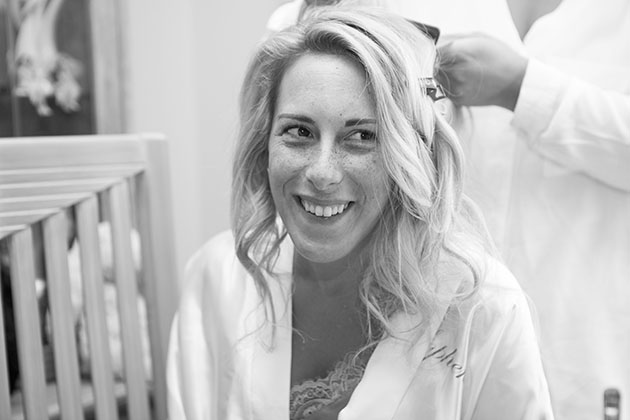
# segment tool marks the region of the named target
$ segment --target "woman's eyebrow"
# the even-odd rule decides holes
[[[314,124],[314,120],[306,116],[298,114],[282,113],[284,114],[280,114],[275,118],[280,119],[284,118],[288,119],[291,119],[307,123]]]
[[[346,121],[345,125],[346,127],[359,125],[368,124],[376,124],[376,119],[372,119],[369,118],[365,119],[351,119]]]

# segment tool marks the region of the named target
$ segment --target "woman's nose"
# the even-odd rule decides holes
[[[318,190],[325,191],[339,184],[343,178],[344,173],[343,168],[342,158],[333,146],[320,143],[320,147],[311,155],[309,164],[306,170],[306,177],[311,184]]]

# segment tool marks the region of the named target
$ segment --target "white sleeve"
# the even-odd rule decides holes
[[[538,345],[538,341],[528,303],[523,294],[514,304],[510,312],[505,314],[503,330],[495,348],[493,357],[478,397],[472,420],[501,420],[505,419],[520,420],[554,420],[547,382],[544,373]]]
[[[266,27],[268,32],[272,33],[280,31],[298,22],[299,14],[303,4],[303,0],[293,0],[280,6],[272,13],[267,22]]]
[[[567,75],[534,59],[530,59],[511,123],[524,134],[530,147],[543,157],[572,170],[581,172],[614,188],[630,191],[630,95],[604,89]]]

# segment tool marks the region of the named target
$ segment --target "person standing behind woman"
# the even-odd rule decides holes
[[[630,3],[626,0],[555,0],[551,1],[509,0],[516,29],[523,38],[528,55],[523,55],[494,38],[477,35],[451,37],[440,49],[451,96],[457,103],[479,109],[492,105],[513,112],[508,127],[516,140],[511,175],[489,159],[493,149],[485,137],[474,137],[470,146],[472,165],[483,170],[478,172],[481,186],[500,172],[510,180],[506,204],[505,231],[501,240],[504,259],[535,303],[541,320],[541,348],[556,417],[561,420],[589,420],[602,417],[604,391],[614,387],[621,392],[621,419],[630,420],[630,380],[630,179]],[[497,143],[511,138],[504,135]]]
[[[241,94],[241,128],[234,161],[232,193],[232,230],[210,240],[190,261],[171,337],[168,370],[170,420],[256,419],[291,420],[341,419],[528,420],[552,419],[549,396],[527,300],[515,279],[489,252],[490,247],[474,206],[462,193],[464,170],[459,139],[434,104],[432,92],[436,53],[435,43],[403,18],[366,10],[322,8],[298,25],[276,34],[259,47],[249,66]]]
[[[387,0],[290,0],[280,5],[272,14],[267,21],[266,26],[268,34],[272,34],[295,24],[304,18],[305,14],[311,9],[322,6],[331,6],[342,2],[347,6],[362,6],[379,7],[385,4]]]

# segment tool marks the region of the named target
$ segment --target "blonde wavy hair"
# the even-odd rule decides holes
[[[280,245],[288,232],[279,223],[268,180],[268,143],[279,85],[287,68],[300,56],[311,53],[327,53],[352,58],[364,68],[369,90],[375,99],[379,149],[390,184],[389,201],[371,239],[371,259],[360,288],[361,304],[366,316],[369,342],[376,342],[386,333],[392,333],[391,316],[399,310],[422,314],[425,321],[452,301],[452,295],[441,295],[438,284],[445,280],[446,272],[469,279],[466,291],[459,294],[462,299],[474,292],[482,279],[483,259],[479,257],[489,245],[484,226],[475,208],[463,194],[463,155],[457,135],[428,96],[422,79],[435,75],[436,51],[434,43],[412,24],[400,17],[375,9],[336,7],[319,7],[298,24],[276,34],[260,45],[248,67],[240,98],[240,131],[233,168],[232,203],[232,225],[238,258],[255,280],[262,299],[269,304],[268,315],[274,313],[265,273],[272,273]],[[448,260],[449,270],[442,269]]]

